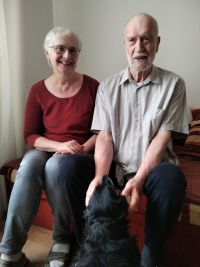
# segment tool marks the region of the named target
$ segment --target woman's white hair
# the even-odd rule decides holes
[[[69,36],[73,35],[77,40],[78,44],[78,48],[81,50],[82,45],[80,40],[78,36],[70,29],[67,27],[59,26],[50,30],[47,34],[45,38],[43,46],[44,50],[49,52],[50,50],[50,48],[48,47],[52,46],[52,44],[54,40],[57,36]]]

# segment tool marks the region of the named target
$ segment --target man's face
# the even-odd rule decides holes
[[[154,23],[147,17],[139,15],[135,17],[130,20],[126,26],[125,31],[125,42],[124,40],[126,52],[129,65],[132,71],[139,72],[144,72],[150,69],[155,58],[156,53],[157,53],[160,40],[160,37],[157,36],[157,32]]]

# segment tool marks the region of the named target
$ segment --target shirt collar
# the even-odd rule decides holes
[[[155,67],[157,66],[152,65],[152,68],[149,74],[146,79],[145,78],[144,84],[146,84],[150,82],[159,84],[160,82],[160,81],[157,68]],[[129,70],[129,67],[128,67],[124,70],[123,71],[120,83],[120,85],[128,80],[130,82],[132,82],[132,78]]]
[[[120,86],[123,82],[124,84],[128,79],[130,83],[131,79],[131,76],[129,71],[129,67],[128,67],[122,71],[122,75],[120,83]]]

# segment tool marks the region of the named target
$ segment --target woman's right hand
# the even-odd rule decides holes
[[[56,150],[55,154],[67,154],[65,155],[72,154],[84,154],[84,146],[79,144],[77,141],[73,140],[70,141],[61,143],[57,146],[57,152]]]

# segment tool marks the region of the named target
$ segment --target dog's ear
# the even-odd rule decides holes
[[[112,187],[110,188],[114,189],[114,185],[112,180],[111,179],[108,175],[104,175],[101,180],[100,185],[104,187],[105,186]]]

